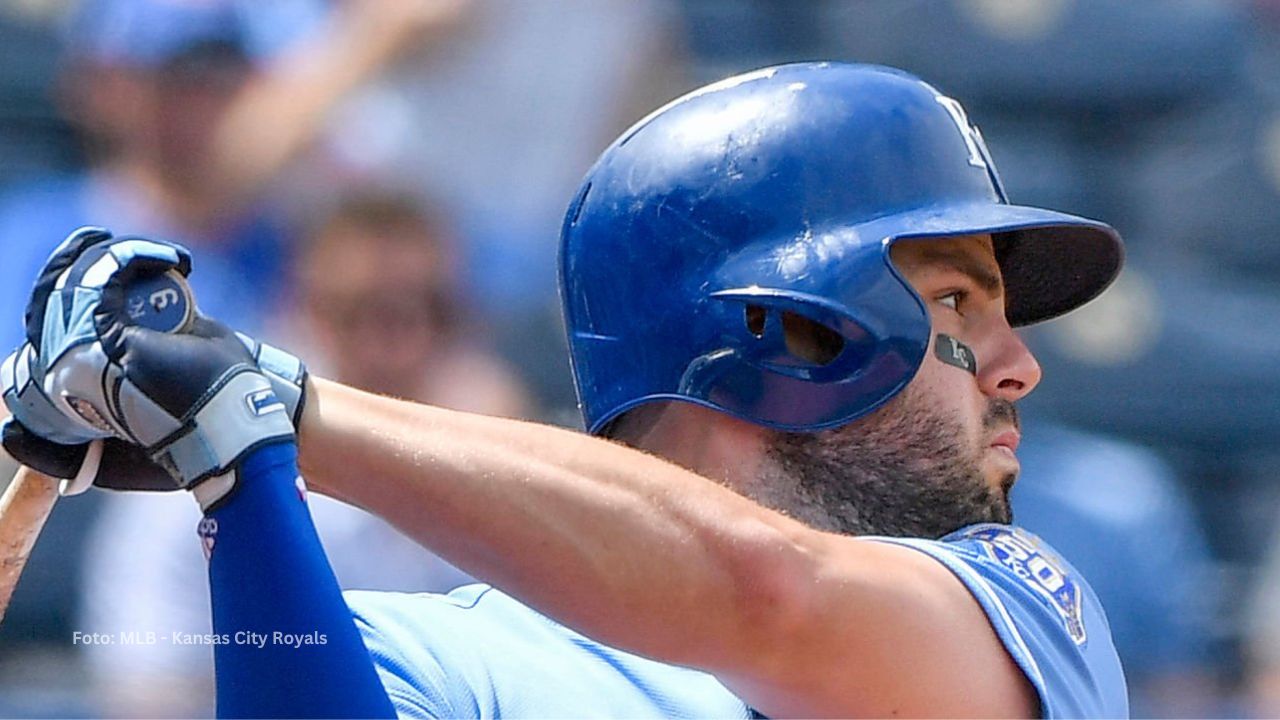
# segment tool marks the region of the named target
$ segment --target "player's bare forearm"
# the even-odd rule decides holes
[[[457,412],[378,397],[322,380],[315,380],[301,427],[302,471],[312,486],[375,512],[459,565],[578,628],[629,648],[708,668],[742,660],[740,642],[746,642],[787,616],[774,588],[794,587],[782,574],[802,567],[804,542],[817,533],[663,460],[610,442],[554,427]]]

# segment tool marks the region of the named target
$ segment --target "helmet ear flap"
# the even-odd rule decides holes
[[[822,366],[831,365],[843,352],[846,345],[846,338],[837,331],[820,322],[792,311],[783,311],[781,319],[785,346],[791,355],[807,362]]]
[[[734,340],[734,352],[741,360],[766,370],[813,382],[837,382],[855,375],[866,362],[874,346],[873,338],[856,318],[835,308],[830,301],[792,291],[745,288],[714,293],[711,298],[741,305],[741,325],[724,329]],[[732,319],[733,312],[724,315]]]
[[[748,331],[755,338],[763,340],[767,331],[771,326],[769,322],[771,316],[780,318],[783,343],[786,349],[796,360],[820,366],[830,364],[842,353],[846,339],[836,330],[823,323],[791,310],[771,311],[767,305],[748,303],[744,305],[744,320]]]
[[[701,317],[715,320],[701,326],[718,340],[684,367],[674,393],[649,397],[679,399],[706,405],[766,426],[789,431],[809,431],[837,426],[873,410],[901,390],[917,369],[925,346],[916,339],[888,340],[870,331],[860,319],[837,301],[793,290],[752,286],[711,293]]]

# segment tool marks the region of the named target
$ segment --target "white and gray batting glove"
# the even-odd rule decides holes
[[[243,453],[226,454],[238,441],[206,427],[213,397],[193,399],[190,418],[171,402],[179,396],[172,389],[164,395],[171,405],[155,407],[172,413],[170,422],[181,422],[170,437],[157,438],[163,427],[162,416],[134,417],[147,404],[139,399],[140,386],[156,389],[171,380],[176,388],[190,385],[189,371],[197,367],[180,361],[170,367],[172,378],[158,378],[153,370],[137,384],[121,362],[135,342],[127,328],[140,332],[135,298],[121,288],[164,272],[186,275],[190,268],[189,254],[178,245],[139,238],[115,238],[102,228],[83,228],[71,234],[50,258],[37,283],[27,313],[28,342],[0,365],[0,391],[14,416],[3,427],[4,447],[18,460],[52,476],[77,480],[63,487],[64,493],[80,492],[91,484],[120,490],[170,490],[203,484],[210,476],[225,475]],[[196,316],[190,329],[198,335],[184,342],[222,348],[224,360],[232,354],[245,366],[236,372],[264,375],[292,425],[303,411],[306,368],[296,357]],[[110,334],[112,341],[104,345],[99,334]]]

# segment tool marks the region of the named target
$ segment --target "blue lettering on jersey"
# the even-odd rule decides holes
[[[975,540],[988,556],[1008,569],[1036,593],[1047,599],[1062,619],[1069,635],[1077,645],[1083,645],[1087,638],[1083,620],[1081,587],[1053,552],[1046,547],[1042,548],[1037,538],[1017,528],[1007,526],[983,525],[964,530],[958,537]]]

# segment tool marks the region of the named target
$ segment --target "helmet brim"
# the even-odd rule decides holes
[[[978,234],[992,234],[1005,288],[1007,318],[1012,326],[1025,326],[1055,318],[1082,306],[1102,293],[1116,278],[1123,264],[1123,246],[1117,231],[1104,223],[1060,212],[1027,206],[996,204],[986,202],[939,205],[878,219],[861,227],[859,233],[882,228],[882,237],[892,241],[920,237],[942,237]]]

